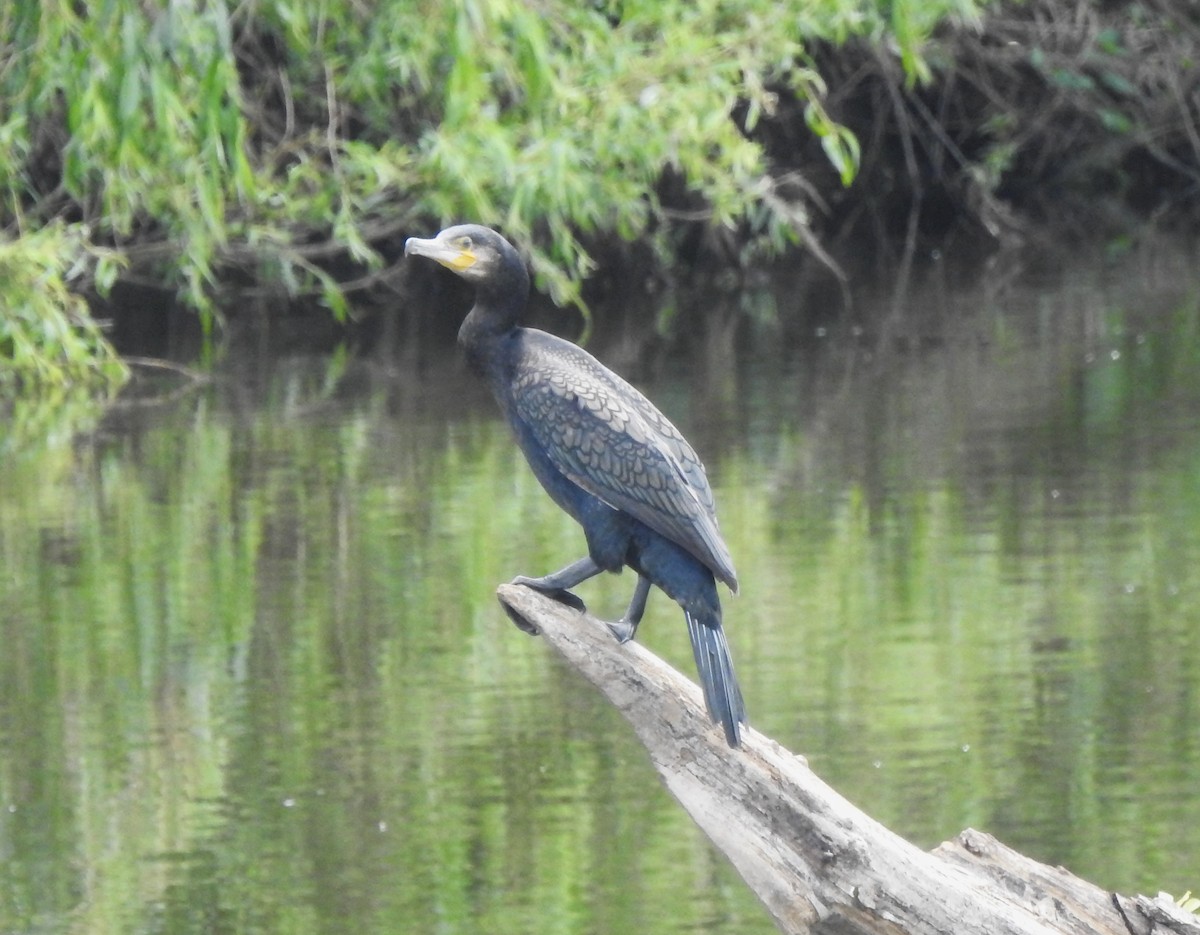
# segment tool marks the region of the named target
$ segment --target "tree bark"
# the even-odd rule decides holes
[[[1008,848],[986,834],[969,829],[927,854],[854,807],[810,771],[805,760],[751,728],[744,729],[742,749],[729,749],[719,728],[709,723],[697,686],[637,643],[617,644],[603,623],[523,586],[503,585],[497,593],[508,615],[524,630],[542,635],[562,658],[602,692],[630,723],[670,791],[756,894],[783,933],[885,933],[889,935],[1047,935],[1051,933],[1131,935],[1172,932],[1200,935],[1200,919],[1178,908],[1167,896],[1126,898],[1110,893],[1059,868],[1044,866]]]

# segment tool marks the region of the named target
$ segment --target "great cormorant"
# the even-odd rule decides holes
[[[530,290],[525,264],[510,243],[491,229],[474,224],[450,227],[431,239],[408,238],[404,252],[433,259],[476,287],[476,300],[457,336],[472,367],[486,379],[535,475],[552,499],[582,526],[587,542],[588,556],[540,579],[521,576],[513,580],[583,608],[569,589],[600,572],[632,568],[639,577],[625,617],[608,626],[621,642],[634,638],[652,583],[681,605],[684,612],[709,716],[722,725],[729,745],[736,748],[746,713],[724,633],[716,580],[736,591],[737,581],[730,554],[718,528],[711,489],[698,456],[672,423],[642,394],[578,346],[547,333],[518,325]]]

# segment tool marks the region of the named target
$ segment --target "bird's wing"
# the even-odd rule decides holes
[[[712,495],[703,468],[690,446],[659,411],[642,396],[587,355],[586,361],[540,358],[536,367],[521,368],[513,377],[513,399],[516,412],[555,466],[573,482],[610,505],[625,512],[691,552],[732,588],[736,588],[736,577],[728,550],[716,524]],[[590,364],[604,372],[595,374]]]
[[[710,515],[716,516],[716,506],[703,464],[688,441],[664,414],[636,388],[576,344],[564,341],[556,347],[546,340],[546,349],[581,379],[606,386],[649,424],[679,463],[686,481]]]
[[[685,479],[709,514],[715,516],[715,502],[703,464],[688,441],[657,407],[638,390],[618,375],[587,354],[587,371],[593,378],[607,385],[635,412],[643,418],[656,433],[678,463]]]

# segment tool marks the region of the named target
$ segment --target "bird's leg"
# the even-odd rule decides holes
[[[601,569],[589,555],[553,573],[537,578],[518,576],[511,583],[523,585],[537,590],[558,601],[581,611],[586,609],[583,601],[571,593],[569,589],[600,573]]]
[[[625,643],[633,639],[644,613],[651,584],[650,579],[643,575],[639,575],[631,601],[625,614],[619,621],[607,624],[610,630],[620,643]]]

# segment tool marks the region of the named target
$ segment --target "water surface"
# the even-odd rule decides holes
[[[422,336],[401,328],[391,353],[315,355],[270,340],[226,350],[210,384],[175,394],[176,381],[140,387],[82,434],[36,430],[14,417],[0,446],[0,640],[0,932],[774,932],[768,917],[662,788],[627,726],[536,640],[515,630],[494,601],[494,586],[518,573],[545,573],[582,554],[582,536],[537,488],[488,400],[440,327]],[[698,319],[684,302],[675,311],[678,343],[651,340],[631,320],[602,327],[593,350],[636,380],[688,434],[707,461],[743,591],[727,605],[729,636],[754,726],[808,757],[815,771],[869,813],[925,848],[972,826],[1115,890],[1180,893],[1200,880],[1200,285],[1188,257],[1155,252],[1055,271],[984,274],[962,287],[931,277],[907,299],[862,291],[852,318],[803,318],[786,282],[753,297],[769,314]],[[638,637],[690,675],[690,652],[678,610],[657,594]],[[634,582],[625,574],[580,589],[595,610],[618,616]]]

